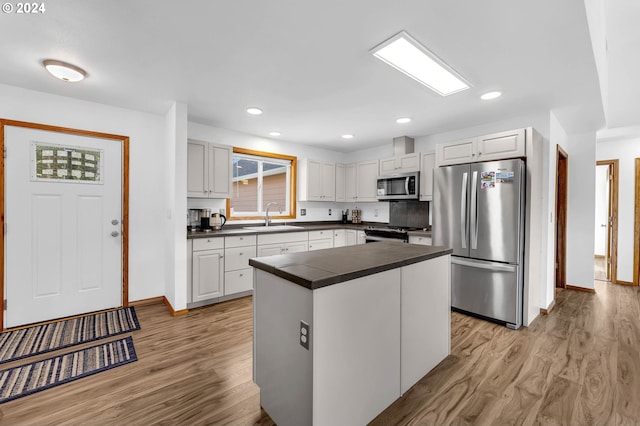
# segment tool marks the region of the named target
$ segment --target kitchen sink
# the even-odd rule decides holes
[[[243,229],[260,232],[270,232],[281,231],[292,230],[305,229],[301,226],[287,225],[274,225],[266,226],[262,225],[260,226],[253,226],[243,227]]]

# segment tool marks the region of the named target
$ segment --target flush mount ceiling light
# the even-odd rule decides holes
[[[407,33],[402,31],[370,50],[374,56],[419,82],[442,96],[446,96],[469,88],[470,86],[461,75]]]
[[[352,134],[343,134],[342,137],[344,139],[353,139],[354,137],[354,135]]]
[[[74,65],[59,61],[55,60],[47,59],[42,62],[43,65],[50,74],[57,78],[67,82],[77,82],[82,80],[86,77],[87,73],[82,69]]]
[[[491,91],[493,92],[488,92],[480,96],[482,97],[479,97],[483,100],[491,100],[500,97],[502,93],[498,91]]]
[[[278,136],[281,136],[281,133],[276,131],[272,131],[268,133],[270,134],[268,135],[276,137]]]
[[[408,123],[412,121],[412,119],[408,117],[404,117],[402,118],[398,118],[396,121],[396,123],[400,124],[404,124]]]
[[[252,115],[261,115],[263,112],[263,110],[259,108],[255,107],[250,107],[246,109],[246,112]]]

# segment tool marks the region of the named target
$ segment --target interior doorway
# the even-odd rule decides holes
[[[567,223],[567,205],[568,183],[568,154],[557,144],[556,155],[556,189],[555,212],[555,232],[556,236],[555,241],[555,288],[566,288],[566,245]]]
[[[596,200],[595,225],[594,266],[594,279],[612,282],[617,282],[617,234],[618,212],[618,160],[603,160],[596,163],[596,181],[595,196]]]

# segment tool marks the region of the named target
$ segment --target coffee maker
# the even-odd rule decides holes
[[[211,229],[210,223],[211,213],[211,209],[200,209],[200,230],[203,231],[210,231]]]

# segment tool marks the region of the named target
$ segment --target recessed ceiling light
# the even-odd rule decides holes
[[[398,118],[396,121],[396,123],[400,124],[404,124],[408,123],[412,121],[412,119],[408,117],[403,117],[405,118]]]
[[[370,50],[374,56],[400,71],[439,94],[445,96],[467,89],[471,86],[452,68],[407,33],[403,31]]]
[[[276,137],[278,136],[281,136],[281,133],[276,131],[272,131],[268,133],[270,134],[268,135]]]
[[[263,110],[259,108],[255,107],[250,107],[246,109],[246,112],[252,115],[261,115],[263,112]]]
[[[49,73],[57,78],[67,82],[77,82],[83,80],[87,75],[85,71],[77,66],[56,60],[46,59],[42,63]]]
[[[353,139],[354,137],[354,135],[352,134],[343,134],[342,137],[344,139]]]
[[[500,97],[502,93],[498,91],[491,91],[493,92],[488,92],[482,95],[481,94],[481,99],[484,100],[489,100],[494,99]]]

